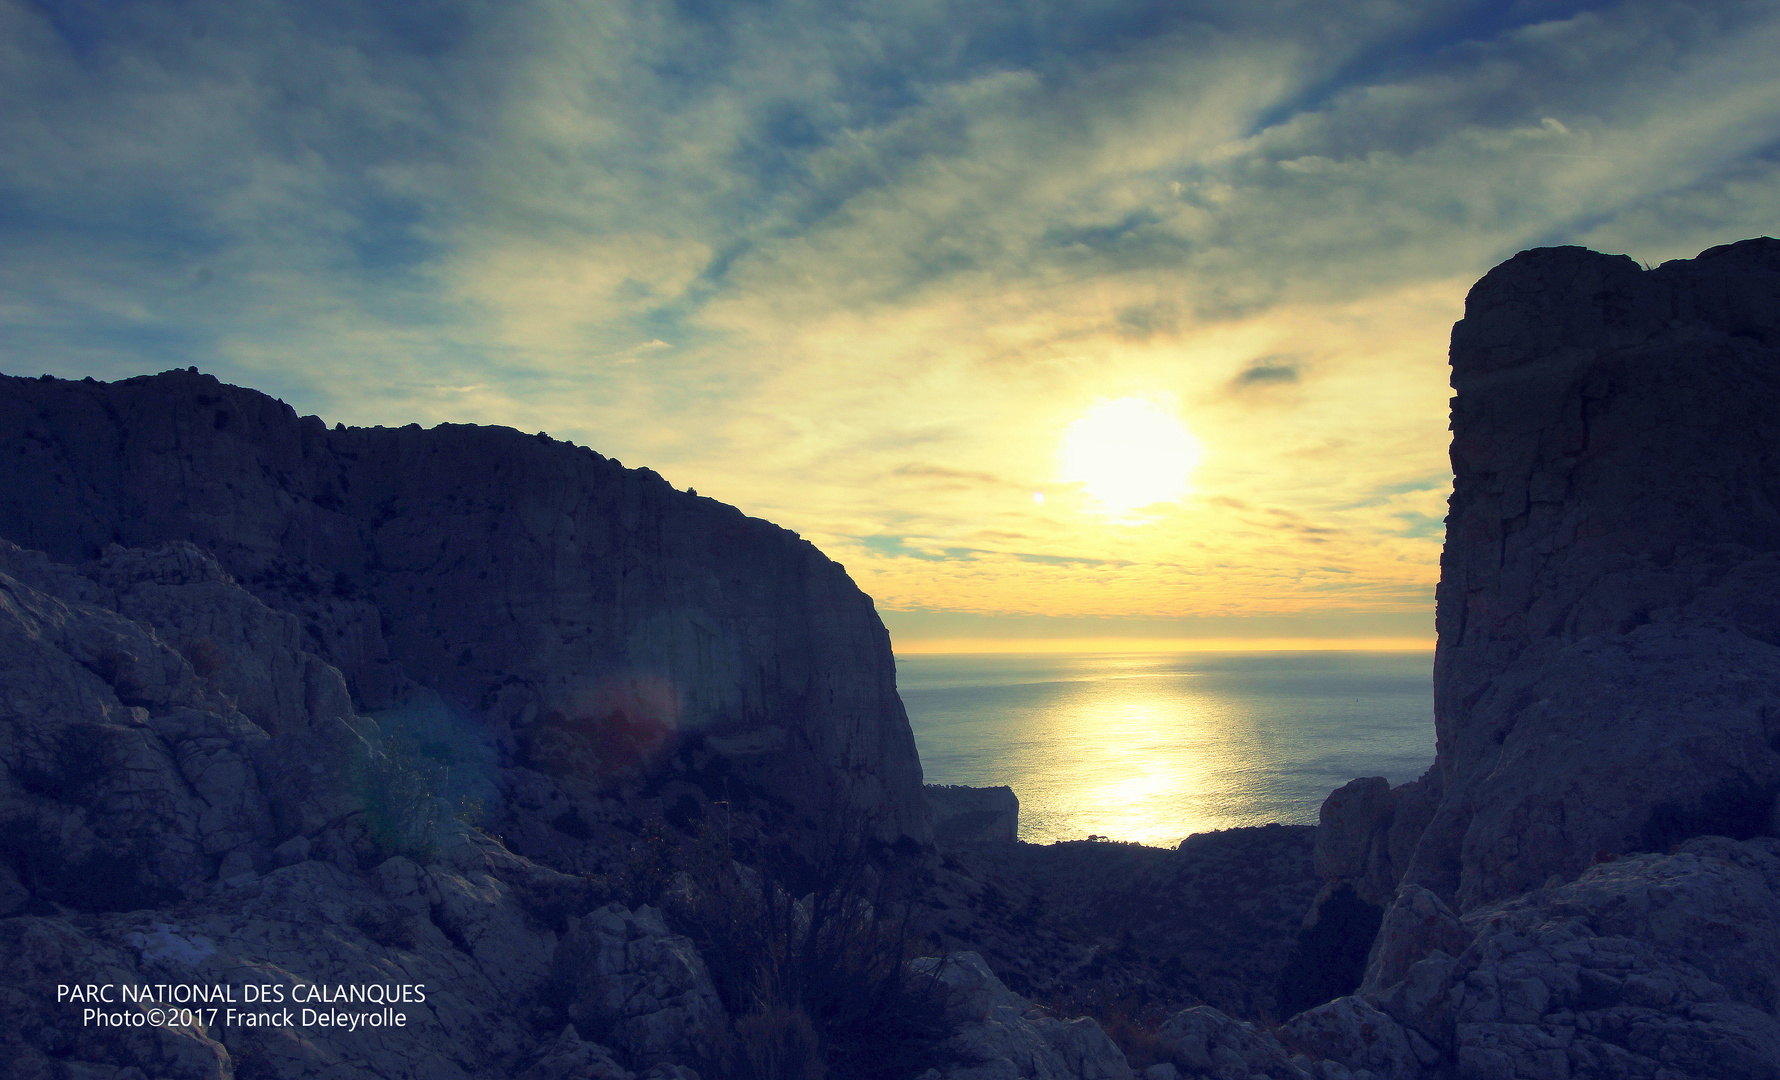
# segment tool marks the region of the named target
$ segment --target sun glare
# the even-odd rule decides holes
[[[1065,429],[1060,450],[1061,478],[1065,483],[1078,483],[1110,513],[1123,514],[1147,505],[1180,500],[1189,490],[1189,477],[1201,458],[1201,445],[1174,412],[1144,398],[1123,398],[1100,403]]]

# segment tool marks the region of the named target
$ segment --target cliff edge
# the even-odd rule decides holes
[[[1629,259],[1570,247],[1526,251],[1491,271],[1473,289],[1452,338],[1452,460],[1455,478],[1437,605],[1435,700],[1440,801],[1407,869],[1407,877],[1466,909],[1576,875],[1596,861],[1638,851],[1664,852],[1690,837],[1711,834],[1743,840],[1769,831],[1780,772],[1780,241],[1763,238],[1724,246],[1647,271]]]
[[[1284,988],[1315,1004],[1285,1025],[1298,1046],[1393,1077],[1780,1077],[1780,498],[1780,241],[1761,237],[1646,270],[1629,259],[1570,247],[1522,251],[1474,286],[1451,340],[1454,482],[1437,604],[1436,765],[1419,780],[1394,787],[1374,776],[1332,792],[1320,815],[1315,862],[1324,881]],[[1229,1022],[1201,1020],[1206,1030],[1231,1038]]]
[[[895,687],[890,641],[869,600],[835,563],[793,533],[569,443],[492,427],[332,428],[256,391],[225,385],[192,369],[107,383],[0,377],[0,535],[67,565],[98,559],[111,545],[152,550],[170,542],[192,542],[263,602],[300,620],[303,646],[339,670],[358,712],[388,710],[436,695],[445,710],[480,727],[497,749],[503,788],[579,832],[573,812],[590,785],[642,767],[682,732],[777,798],[810,811],[846,807],[875,818],[886,836],[929,837],[916,747]]]

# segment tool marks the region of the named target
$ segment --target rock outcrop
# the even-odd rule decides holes
[[[1347,883],[1362,901],[1381,906],[1390,900],[1433,813],[1437,791],[1437,774],[1431,771],[1424,778],[1391,787],[1384,777],[1358,778],[1330,794],[1320,808],[1314,859],[1316,872],[1332,889]]]
[[[1436,918],[1456,954],[1434,947],[1387,987],[1319,1004],[1270,1033],[1204,1006],[1175,1015],[1161,1030],[1178,1072],[1191,1080],[1268,1077],[1277,1080],[1349,1080],[1353,1078],[1496,1080],[1503,1078],[1621,1080],[1775,1080],[1780,1074],[1780,840],[1766,836],[1743,842],[1706,836],[1685,842],[1673,855],[1637,854],[1597,865],[1572,881],[1471,910],[1456,928]],[[1405,892],[1386,922],[1420,924],[1438,901],[1424,890]]]
[[[342,780],[361,738],[340,673],[305,650],[296,617],[272,610],[232,583],[217,564],[191,545],[171,545],[154,553],[116,548],[82,574],[0,539],[0,864],[21,889],[5,907],[16,910],[31,900],[87,910],[130,910],[203,895],[222,872],[266,871],[276,845],[294,836],[322,836],[350,848],[346,834],[326,831],[358,806]]]
[[[952,1060],[948,1067],[931,1069],[916,1080],[1134,1080],[1124,1055],[1093,1019],[1084,1017],[1066,1021],[1045,1015],[1024,998],[1007,989],[975,952],[962,952],[944,958],[928,957],[911,961],[911,972],[935,980],[945,995],[947,1018],[958,1030],[940,1049]]]
[[[1780,239],[1739,242],[1646,271],[1629,259],[1570,247],[1523,251],[1476,284],[1451,340],[1454,489],[1438,596],[1435,701],[1440,802],[1404,873],[1464,911],[1577,875],[1600,857],[1667,849],[1697,834],[1747,839],[1768,830],[1780,776]]]
[[[315,654],[297,616],[270,608],[236,584],[214,559],[187,542],[148,551],[116,547],[77,570],[0,540],[0,957],[0,1054],[9,1077],[210,1078],[327,1075],[343,1077],[506,1077],[548,1060],[611,1059],[601,1045],[538,1047],[532,1022],[550,1013],[560,940],[580,941],[564,912],[592,907],[588,881],[522,859],[448,815],[430,815],[425,793],[407,806],[410,827],[378,833],[374,809],[392,807],[376,723],[354,713],[342,674]],[[664,955],[638,950],[628,974],[669,984],[680,974]],[[636,1030],[668,1030],[678,1014],[632,1006],[629,1019]],[[615,1052],[640,1065],[663,1056],[663,1047],[620,1045]],[[163,987],[148,998],[125,998],[126,989]]]
[[[923,788],[936,842],[944,843],[1017,842],[1019,801],[1012,789],[1005,786],[979,787],[928,784]]]
[[[1296,1063],[1307,1072],[1476,1077],[1780,1077],[1780,817],[1780,393],[1780,241],[1760,238],[1645,271],[1630,260],[1569,247],[1522,252],[1479,281],[1453,334],[1453,492],[1438,600],[1435,688],[1437,764],[1422,780],[1392,789],[1380,777],[1353,781],[1325,803],[1316,847],[1324,907],[1342,895],[1374,912],[1382,924],[1363,967],[1342,972],[1359,993],[1305,1011],[1286,1025],[1287,1041],[1323,1059]],[[1368,1057],[1350,1035],[1370,1030],[1372,1047],[1406,1039],[1408,1051]]]
[[[99,559],[112,543],[135,549],[191,542],[271,609],[294,616],[303,648],[337,670],[358,711],[391,709],[425,689],[478,724],[499,749],[497,764],[528,775],[505,777],[500,785],[573,810],[579,785],[636,770],[674,731],[694,732],[750,779],[796,806],[871,815],[886,836],[928,837],[918,756],[895,686],[889,640],[870,603],[836,564],[791,533],[570,444],[491,427],[331,429],[273,399],[190,370],[109,383],[0,377],[0,535],[67,565]]]

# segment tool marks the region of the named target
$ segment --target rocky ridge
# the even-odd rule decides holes
[[[783,801],[823,808],[847,804],[879,818],[885,835],[928,836],[919,761],[896,689],[888,636],[870,603],[839,567],[794,534],[712,500],[676,491],[649,469],[630,470],[585,448],[497,427],[330,428],[261,393],[223,384],[191,370],[106,383],[0,377],[0,535],[70,566],[101,557],[110,544],[152,550],[172,541],[193,543],[264,604],[298,617],[306,649],[339,672],[358,711],[392,710],[427,690],[493,740],[490,781],[565,813],[593,813],[588,784],[639,768],[677,732],[699,732],[711,750]]]

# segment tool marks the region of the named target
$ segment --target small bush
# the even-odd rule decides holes
[[[364,804],[370,838],[383,856],[402,854],[423,863],[436,858],[440,826],[448,817],[471,824],[482,814],[480,801],[469,797],[446,798],[448,769],[420,752],[409,738],[398,733],[371,740],[365,738],[355,770],[355,785]]]
[[[922,1072],[935,1044],[946,1036],[941,1005],[923,986],[907,980],[903,969],[913,950],[911,926],[918,862],[896,857],[861,817],[834,815],[825,822],[774,830],[781,839],[751,868],[737,863],[724,833],[707,818],[687,856],[689,887],[668,892],[665,907],[676,928],[696,942],[730,1014],[736,1016],[734,1073],[743,1077],[817,1077],[827,1073],[862,1080],[901,1078]],[[804,1058],[805,1047],[814,1047],[815,1058]]]
[[[822,1080],[827,1071],[823,1062],[819,1038],[807,1012],[778,1005],[764,1012],[741,1017],[734,1024],[738,1060],[734,1072],[738,1080]]]
[[[1161,1045],[1160,1030],[1165,1018],[1158,1010],[1138,1006],[1128,1000],[1119,1000],[1103,1006],[1096,1018],[1105,1032],[1119,1047],[1134,1070],[1140,1071],[1152,1065],[1173,1061],[1172,1055]]]
[[[630,908],[646,904],[659,906],[678,873],[677,864],[679,860],[678,844],[663,821],[656,819],[642,823],[639,841],[633,845],[626,861],[613,877],[612,888]]]

